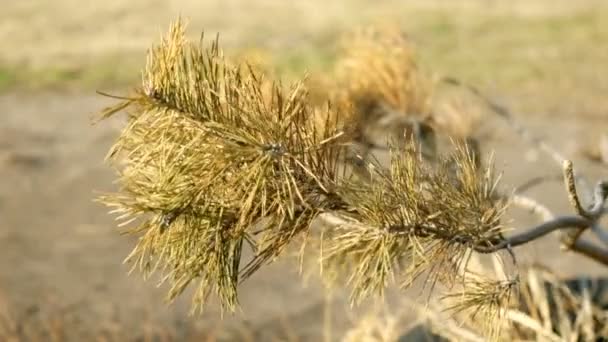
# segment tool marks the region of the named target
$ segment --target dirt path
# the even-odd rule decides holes
[[[0,264],[0,286],[17,317],[54,304],[72,313],[77,319],[94,322],[118,321],[137,330],[149,321],[169,326],[195,326],[200,330],[219,329],[217,308],[212,305],[201,319],[187,318],[189,299],[186,295],[168,309],[162,302],[166,289],[156,288],[154,282],[142,282],[138,274],[126,276],[127,266],[120,263],[133,245],[133,239],[119,236],[114,227],[114,223],[104,207],[93,202],[94,190],[110,190],[113,176],[103,159],[120,126],[120,120],[106,122],[94,127],[90,123],[91,114],[104,106],[107,99],[89,95],[79,96],[51,94],[9,94],[0,96]],[[242,292],[242,306],[244,313],[225,320],[224,325],[251,332],[262,326],[266,334],[274,329],[280,332],[285,324],[305,341],[319,339],[323,329],[323,298],[317,282],[304,289],[292,267],[280,263],[267,268],[244,285]],[[532,162],[524,160],[533,156],[503,124],[497,122],[486,127],[486,149],[495,147],[497,166],[505,171],[505,183],[516,185],[533,176],[546,174],[551,170],[559,171],[543,156]],[[546,115],[523,117],[525,123],[564,151],[574,151],[571,147],[573,140],[586,138],[608,128],[608,120],[605,115],[582,119],[567,113],[553,115],[548,121]],[[559,252],[552,236],[524,253],[528,259],[542,258],[566,273],[606,272],[592,263],[576,257],[546,258]],[[569,211],[561,184],[550,184],[539,188],[531,193],[556,210]],[[594,180],[601,175],[608,176],[608,168],[584,161],[580,155],[574,155],[574,159]],[[336,322],[337,327],[349,321],[347,316]]]

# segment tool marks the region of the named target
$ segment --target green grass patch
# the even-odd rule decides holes
[[[0,66],[0,91],[28,91],[51,90],[72,90],[93,91],[104,88],[127,86],[139,81],[140,77],[139,71],[143,64],[143,60],[137,60],[133,58],[102,58],[85,65],[63,66],[44,66],[35,68],[21,65],[10,65]]]
[[[602,24],[608,20],[608,11],[579,12],[568,16],[551,17],[518,17],[503,15],[473,15],[465,17],[438,13],[422,15],[414,22],[407,24],[406,28],[415,38],[418,43],[421,62],[428,68],[444,74],[451,74],[477,83],[492,84],[505,89],[517,88],[523,84],[535,83],[551,85],[556,84],[573,83],[589,75],[589,69],[603,66],[608,58],[608,52],[600,42],[608,41],[608,26]]]
[[[17,76],[15,71],[8,67],[6,67],[0,66],[0,91],[2,91],[6,89],[10,89],[12,87],[16,84]]]

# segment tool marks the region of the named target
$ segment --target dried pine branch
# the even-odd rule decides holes
[[[129,111],[129,122],[109,154],[109,159],[122,162],[117,168],[121,185],[121,192],[101,197],[101,201],[113,208],[124,225],[144,220],[132,232],[144,234],[130,258],[144,271],[157,269],[163,263],[167,274],[163,278],[171,282],[170,298],[175,298],[193,279],[200,279],[201,284],[194,300],[195,305],[201,305],[214,286],[225,308],[233,309],[236,304],[236,285],[278,254],[324,210],[340,209],[343,204],[334,192],[340,173],[337,163],[344,147],[340,140],[343,134],[333,121],[320,128],[310,121],[312,110],[307,104],[306,92],[300,83],[286,90],[279,84],[271,84],[269,92],[263,76],[250,67],[230,64],[224,60],[216,39],[208,48],[203,43],[195,44],[185,40],[185,26],[178,21],[159,45],[151,49],[142,85],[134,95],[102,113],[105,118],[124,108]],[[241,265],[241,252],[245,241],[253,246],[255,256],[245,266]],[[152,258],[156,266],[150,266]]]
[[[505,315],[505,309],[509,307],[512,297],[519,285],[519,279],[509,280],[499,280],[489,279],[478,276],[468,275],[462,285],[461,291],[457,291],[443,296],[443,301],[450,301],[455,304],[447,306],[445,310],[461,314],[466,312],[470,320],[480,322],[479,326],[486,337],[490,340],[497,340],[502,331],[502,321]]]
[[[327,269],[341,267],[350,274],[349,281],[354,290],[352,299],[356,302],[373,292],[381,292],[396,275],[404,274],[406,278],[401,283],[408,287],[414,279],[425,271],[431,271],[429,281],[433,283],[440,278],[444,281],[453,281],[466,259],[467,252],[479,246],[491,245],[502,237],[502,227],[500,220],[505,208],[505,201],[496,200],[496,179],[489,168],[484,178],[476,176],[476,164],[466,148],[458,148],[450,160],[457,162],[444,164],[457,167],[453,175],[446,171],[446,167],[435,169],[414,151],[393,151],[390,171],[385,171],[378,166],[372,169],[372,180],[355,179],[339,193],[350,209],[328,235],[328,245],[323,252]]]
[[[311,105],[308,93],[300,82],[288,87],[266,79],[254,67],[226,62],[217,40],[211,43],[187,41],[184,24],[179,20],[157,46],[150,50],[141,86],[101,113],[102,119],[126,110],[128,122],[107,156],[116,169],[120,186],[119,192],[102,196],[99,200],[109,206],[129,233],[139,235],[139,241],[127,260],[147,276],[154,271],[162,272],[161,280],[170,284],[169,299],[179,296],[190,284],[197,283],[192,309],[201,310],[211,294],[218,296],[224,309],[234,310],[238,303],[238,284],[280,255],[291,243],[310,233],[317,218],[330,218],[331,224],[323,233],[322,261],[326,275],[347,271],[354,303],[372,294],[382,294],[387,285],[396,280],[405,288],[426,272],[427,284],[439,282],[451,287],[467,272],[472,253],[494,253],[528,243],[553,231],[567,229],[578,233],[567,246],[608,264],[607,252],[580,239],[580,233],[597,226],[608,193],[606,183],[598,183],[594,205],[585,209],[577,199],[575,186],[567,186],[578,215],[559,217],[517,235],[508,236],[502,219],[509,202],[498,191],[498,178],[491,164],[481,168],[478,154],[469,145],[460,145],[446,157],[425,154],[421,121],[415,120],[393,146],[389,168],[360,157],[362,173],[347,173],[349,144],[358,137],[350,126],[353,113],[342,113],[328,106],[322,110]],[[413,112],[425,113],[426,94],[420,92],[408,49],[399,45],[385,64],[378,56],[396,42],[380,40],[380,44],[365,48],[377,63],[359,64],[377,71],[376,76],[347,89],[346,102],[337,109],[361,111],[359,99],[366,99],[406,116]],[[457,308],[474,308],[494,316],[514,284],[485,280],[474,283]],[[245,260],[243,251],[248,245],[252,250],[252,258]],[[566,168],[567,185],[573,170]]]
[[[352,34],[342,44],[342,55],[336,66],[336,77],[338,85],[333,89],[337,92],[334,96],[336,101],[342,100],[360,107],[383,104],[405,116],[416,116],[423,117],[430,112],[430,83],[420,71],[416,61],[416,57],[411,43],[406,35],[398,29],[385,28],[361,30]],[[370,115],[362,111],[360,115]]]

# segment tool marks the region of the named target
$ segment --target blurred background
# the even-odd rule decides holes
[[[598,141],[608,127],[608,2],[599,0],[465,0],[461,1],[417,0],[333,0],[199,0],[106,0],[102,2],[23,0],[3,3],[0,14],[0,250],[0,337],[44,336],[38,340],[61,340],[97,337],[118,340],[141,340],[151,336],[161,339],[198,340],[207,336],[225,340],[338,340],[367,310],[349,310],[340,292],[328,298],[314,277],[305,285],[293,267],[279,261],[243,285],[241,312],[220,320],[219,309],[212,304],[201,317],[188,317],[188,294],[169,307],[163,301],[166,288],[157,288],[154,278],[144,283],[138,273],[127,277],[128,265],[121,264],[136,240],[119,235],[105,207],[93,202],[96,192],[112,189],[113,172],[102,161],[123,123],[118,119],[92,126],[92,115],[113,101],[96,94],[96,90],[117,93],[138,84],[147,50],[179,15],[188,20],[191,37],[220,35],[220,42],[228,57],[253,59],[286,80],[298,79],[309,73],[322,73],[332,67],[340,37],[353,29],[378,25],[398,25],[414,42],[420,65],[434,74],[453,76],[480,87],[513,109],[518,119],[571,158],[593,179],[607,174],[606,165],[596,161]],[[507,127],[498,123],[485,130],[484,151],[496,150],[497,167],[505,172],[505,183],[515,186],[534,176],[559,172],[545,157],[535,154]],[[532,193],[555,210],[569,210],[560,184],[550,189],[541,187]],[[588,261],[567,257],[562,260],[547,260],[565,273],[602,271]],[[532,261],[558,252],[557,242],[548,237],[545,247],[522,251]]]

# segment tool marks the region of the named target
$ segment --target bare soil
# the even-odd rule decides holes
[[[128,266],[120,263],[134,245],[134,238],[120,236],[111,217],[103,206],[93,202],[96,192],[112,189],[113,173],[102,160],[121,126],[120,118],[92,126],[91,115],[108,103],[107,99],[94,95],[29,94],[15,93],[0,96],[0,175],[0,287],[10,303],[13,317],[24,318],[50,307],[56,307],[92,326],[117,324],[128,328],[131,338],[144,333],[146,325],[180,330],[214,332],[229,339],[239,336],[259,337],[263,334],[290,334],[304,340],[314,340],[323,336],[327,306],[318,282],[314,278],[304,287],[291,261],[282,261],[264,270],[245,283],[242,289],[242,311],[221,321],[218,308],[212,304],[202,317],[188,317],[189,299],[186,295],[168,308],[163,301],[166,289],[156,287],[154,280],[142,281],[137,273],[127,277]],[[504,186],[516,186],[535,176],[559,174],[559,169],[551,160],[529,148],[499,118],[492,118],[480,131],[485,151],[495,150],[496,167],[504,171]],[[517,117],[531,129],[571,157],[590,179],[608,176],[608,167],[588,162],[572,146],[608,128],[608,117],[596,115],[582,119],[571,113],[541,114]],[[550,236],[521,251],[525,261],[542,261],[565,275],[605,273],[605,269],[573,254],[557,258],[560,252],[555,237]],[[562,184],[556,182],[540,186],[530,193],[558,212],[570,213]],[[333,311],[333,330],[336,335],[350,323],[345,311],[342,293],[329,306]],[[522,224],[533,224],[533,219],[520,214]],[[85,330],[88,324],[78,324]]]

